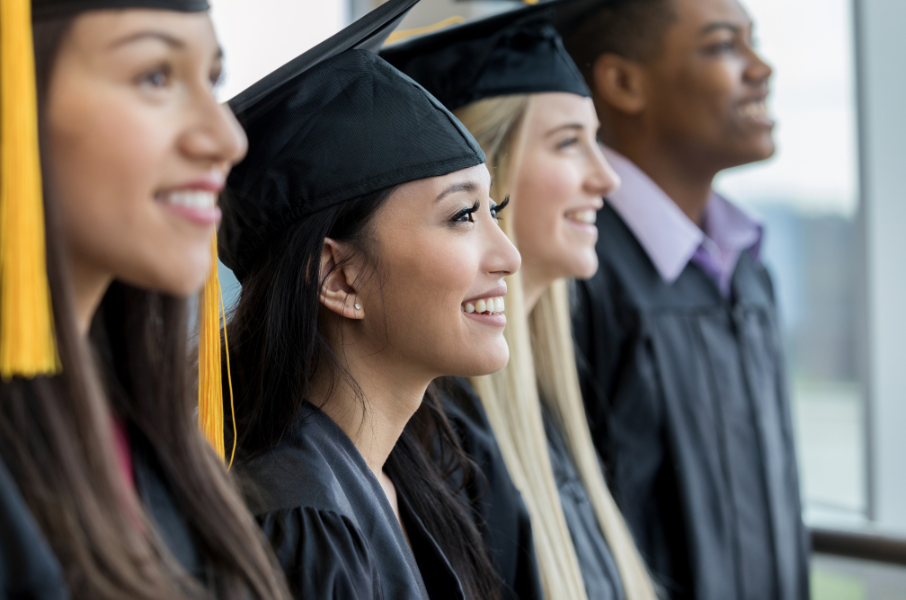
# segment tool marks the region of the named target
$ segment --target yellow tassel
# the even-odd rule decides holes
[[[465,22],[464,18],[460,16],[452,16],[437,23],[423,27],[397,31],[390,34],[384,43],[385,46],[416,36],[429,34],[443,29],[452,25]]]
[[[221,360],[221,324],[224,324],[224,353],[226,357],[227,379],[230,395],[234,431],[232,452],[228,466],[231,466],[235,456],[237,440],[228,347],[225,325],[225,313],[218,273],[217,248],[216,233],[212,238],[212,267],[200,299],[199,324],[199,399],[199,425],[205,437],[221,458],[225,459],[224,423]]]
[[[53,321],[46,267],[45,226],[38,135],[37,100],[31,20],[31,0],[1,0],[0,5],[0,376],[5,381],[15,376],[32,377],[58,373],[61,369],[54,338]]]

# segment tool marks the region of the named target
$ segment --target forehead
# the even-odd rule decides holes
[[[674,30],[681,29],[689,33],[700,33],[702,29],[716,23],[723,23],[733,25],[744,29],[751,25],[750,17],[742,5],[736,0],[672,0],[675,9],[676,19]]]
[[[597,118],[592,100],[575,94],[562,92],[533,94],[529,110],[529,128],[537,133],[544,133],[551,128],[573,124],[597,128]]]
[[[127,50],[144,44],[163,43],[168,39],[177,44],[170,46],[179,50],[208,52],[219,47],[211,19],[207,12],[185,13],[175,11],[147,9],[125,9],[121,10],[95,10],[80,14],[73,22],[68,38],[74,44],[83,50],[108,51]]]

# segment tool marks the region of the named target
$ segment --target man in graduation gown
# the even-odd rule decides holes
[[[598,215],[600,269],[594,279],[578,285],[576,323],[584,395],[593,434],[619,503],[654,576],[671,598],[706,600],[797,600],[808,597],[806,532],[803,526],[787,384],[771,279],[760,260],[762,226],[711,189],[713,178],[723,169],[766,159],[774,153],[773,124],[766,107],[771,69],[752,48],[752,22],[736,0],[602,0],[579,20],[560,24],[566,44],[592,89],[608,158],[623,182]]]

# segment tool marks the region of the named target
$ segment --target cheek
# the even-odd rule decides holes
[[[517,241],[521,244],[542,245],[551,243],[557,235],[560,228],[563,215],[570,200],[576,196],[578,184],[571,175],[552,158],[528,157],[523,161],[516,187],[516,204],[512,213],[514,234]]]
[[[171,140],[175,139],[172,120],[116,95],[73,90],[59,103],[50,98],[48,113],[48,153],[53,195],[60,207],[67,246],[72,259],[84,263],[81,267],[145,288],[180,295],[191,294],[201,286],[210,266],[208,246],[212,230],[178,222],[153,196],[164,185],[178,183],[173,167],[176,163]]]
[[[582,189],[582,175],[576,164],[569,161],[547,157],[546,160],[536,160],[525,163],[524,174],[519,177],[517,198],[512,215],[514,233],[523,261],[523,269],[548,278],[583,276],[590,269],[596,268],[596,256],[594,252],[594,238],[584,234],[578,234],[565,217],[565,213],[588,199]]]
[[[668,87],[659,93],[662,111],[668,115],[667,121],[676,129],[678,134],[688,139],[719,136],[723,134],[731,118],[735,91],[735,81],[740,81],[740,76],[734,69],[731,61],[710,61],[704,64],[697,64],[681,70],[668,79],[669,83]]]
[[[402,243],[390,242],[395,248],[384,247],[382,251],[382,289],[375,289],[368,298],[371,303],[383,301],[386,329],[375,324],[371,334],[375,348],[389,350],[394,359],[407,364],[418,365],[433,377],[445,375],[469,376],[486,374],[503,368],[509,356],[502,330],[476,324],[462,315],[460,305],[474,289],[480,268],[480,250],[473,234],[435,233],[427,235],[399,234],[394,240],[406,240]]]
[[[398,243],[396,250],[389,250],[383,253],[383,295],[387,310],[400,324],[399,331],[429,329],[435,331],[451,326],[450,315],[454,314],[469,291],[478,269],[475,253],[461,236],[429,235],[417,237],[410,234],[403,234],[404,248]]]

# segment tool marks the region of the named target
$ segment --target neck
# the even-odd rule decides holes
[[[330,376],[321,370],[316,374],[311,400],[314,404],[322,406],[325,413],[349,436],[371,470],[381,481],[384,465],[408,423],[420,406],[432,377],[418,377],[406,372],[406,366],[399,361],[389,360],[379,352],[354,352],[361,344],[343,344],[346,355],[341,358],[353,380],[358,384],[359,396],[354,387],[343,380],[330,391]]]
[[[714,178],[720,170],[701,163],[695,152],[683,151],[651,139],[637,131],[614,136],[609,145],[630,160],[655,182],[673,201],[693,223],[700,226],[703,213],[711,196]]]
[[[76,315],[76,322],[80,335],[87,337],[93,317],[102,299],[113,279],[111,275],[95,268],[86,261],[82,261],[75,257],[71,257],[68,264]]]
[[[547,280],[541,281],[539,278],[532,275],[527,265],[523,265],[522,281],[522,285],[526,316],[530,314],[546,289],[552,282]]]

